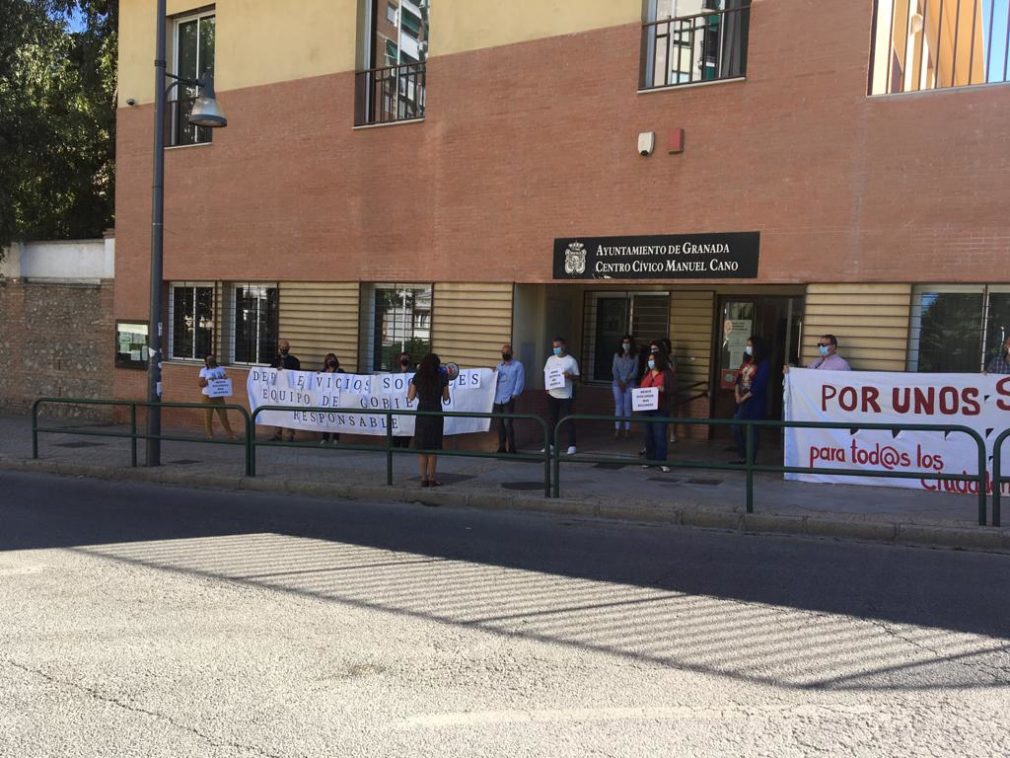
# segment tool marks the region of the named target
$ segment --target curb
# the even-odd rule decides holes
[[[135,481],[194,488],[298,495],[325,499],[378,500],[439,506],[536,512],[620,521],[722,530],[750,534],[786,535],[853,540],[993,552],[1010,552],[1010,527],[965,527],[956,525],[924,524],[764,513],[744,513],[733,509],[719,510],[688,503],[662,506],[647,502],[633,502],[619,505],[566,499],[550,499],[501,493],[444,489],[435,492],[399,486],[343,484],[230,476],[180,474],[163,469],[133,468],[115,468],[25,459],[0,460],[0,470],[43,473],[111,481]]]

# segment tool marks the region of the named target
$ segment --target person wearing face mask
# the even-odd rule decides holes
[[[744,360],[738,372],[734,392],[737,405],[734,420],[759,420],[765,417],[769,376],[769,364],[766,347],[762,338],[753,334],[746,343]],[[738,457],[733,463],[742,464],[746,462],[746,431],[744,426],[733,426],[732,430],[737,449]],[[753,454],[756,461],[761,431],[755,427],[753,434]]]
[[[205,435],[207,439],[214,439],[213,424],[213,417],[216,410],[222,426],[230,439],[235,441],[236,437],[230,425],[225,408],[220,406],[225,405],[225,397],[209,397],[209,382],[213,380],[227,378],[225,369],[218,365],[215,354],[208,354],[205,358],[205,366],[200,369],[198,383],[201,388],[204,402],[208,404],[204,418]]]
[[[290,353],[290,347],[289,342],[285,339],[278,340],[278,352],[269,367],[280,370],[300,370],[300,362],[298,358]],[[285,429],[282,427],[277,427],[272,438],[275,441],[281,441],[286,432],[286,437],[287,441],[293,441],[295,432],[291,429]]]
[[[395,373],[414,373],[414,366],[410,354],[402,351],[397,360],[397,364],[393,371]],[[393,447],[400,448],[409,448],[411,443],[411,436],[393,436],[392,441]]]
[[[669,417],[669,399],[675,390],[675,378],[669,367],[665,353],[660,351],[648,357],[645,372],[641,380],[641,388],[656,387],[659,392],[658,407],[642,414],[651,417]],[[659,461],[661,470],[665,473],[671,470],[665,463],[668,450],[666,424],[659,422],[645,424],[646,442],[645,456],[648,461]],[[654,464],[645,463],[642,468],[648,468]]]
[[[525,379],[524,366],[513,357],[511,344],[505,343],[501,351],[502,361],[496,366],[497,380],[493,409],[493,413],[515,413],[515,399],[524,391]],[[516,453],[514,426],[514,419],[498,418],[497,422],[498,436],[498,453]]]
[[[547,390],[547,398],[550,417],[550,429],[551,435],[560,418],[574,413],[574,383],[580,376],[579,367],[577,361],[567,353],[567,345],[565,339],[561,337],[555,337],[552,343],[552,355],[548,357],[544,367],[545,374],[552,370],[560,370],[564,378],[564,386],[553,389]],[[573,456],[576,452],[576,439],[575,426],[573,422],[567,422],[565,426],[568,441],[567,454]]]
[[[321,369],[321,373],[347,373],[340,367],[339,360],[335,354],[331,352],[326,355]],[[331,442],[335,443],[339,441],[339,433],[322,432],[320,445],[325,445]]]
[[[810,369],[833,370],[838,370],[847,371],[851,370],[849,363],[837,353],[838,343],[836,337],[831,334],[827,334],[819,336],[817,347],[818,347],[819,357],[815,359],[806,367]]]
[[[632,413],[631,391],[636,387],[639,373],[638,368],[638,357],[635,342],[631,335],[625,335],[621,341],[620,349],[614,354],[612,364],[612,389],[615,407],[615,416],[622,417],[630,417]],[[623,429],[623,435],[626,439],[630,435],[631,421],[625,422],[615,422],[614,439],[619,438]]]

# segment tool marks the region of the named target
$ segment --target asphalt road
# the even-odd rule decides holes
[[[460,510],[373,502],[326,502],[277,494],[227,493],[0,472],[0,756],[229,756],[812,756],[997,756],[1010,751],[1010,556],[816,540],[772,538],[514,513]]]

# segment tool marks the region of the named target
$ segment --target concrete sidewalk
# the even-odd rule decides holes
[[[668,474],[640,467],[636,440],[582,444],[579,454],[620,455],[628,463],[615,465],[568,462],[561,464],[561,499],[544,498],[544,464],[534,462],[441,456],[439,462],[440,489],[421,489],[413,451],[394,457],[394,486],[386,486],[386,456],[380,452],[347,451],[338,444],[324,447],[313,441],[257,449],[257,477],[245,477],[243,444],[206,444],[195,431],[191,442],[163,442],[161,468],[131,468],[129,440],[120,438],[83,436],[66,433],[40,434],[40,460],[31,460],[31,421],[29,416],[0,416],[0,468],[38,471],[112,479],[136,479],[188,486],[285,492],[333,498],[397,500],[435,505],[520,509],[753,532],[829,536],[1010,552],[1010,528],[979,527],[977,523],[977,497],[931,493],[907,489],[786,482],[779,474],[756,473],[754,513],[745,514],[745,477],[743,473],[678,467]],[[729,457],[720,444],[682,441],[671,445],[670,461],[723,461]],[[84,421],[52,418],[43,420],[42,425],[108,431],[126,428]],[[139,442],[139,459],[143,464],[143,442]]]

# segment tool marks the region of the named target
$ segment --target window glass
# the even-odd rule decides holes
[[[175,19],[174,75],[193,80],[205,73],[214,73],[216,19],[212,12]],[[194,126],[187,121],[198,91],[196,87],[180,83],[176,89],[175,99],[171,100],[166,114],[170,121],[166,135],[168,144],[174,146],[210,142],[212,137],[212,128]]]
[[[170,310],[170,357],[177,359],[201,359],[209,353],[213,352],[214,332],[214,291],[212,286],[179,285],[171,285]]]
[[[116,324],[116,351],[115,366],[121,368],[146,368],[149,355],[148,323],[144,321],[128,322],[119,320]]]
[[[984,297],[982,293],[953,292],[921,292],[919,298],[920,332],[918,336],[918,370],[924,372],[974,372],[979,370],[982,350],[981,328]]]
[[[408,352],[416,363],[431,350],[431,325],[432,289],[431,285],[383,284],[374,287],[374,306],[372,314],[372,370],[395,370],[398,366],[398,358],[401,352]]]
[[[1010,4],[1005,0],[876,0],[874,8],[870,94],[886,94],[1004,82],[1008,80],[1008,42],[1010,38]]]
[[[275,355],[278,338],[278,328],[279,296],[277,287],[250,284],[234,286],[234,335],[233,354],[235,362],[248,363],[269,363]]]

